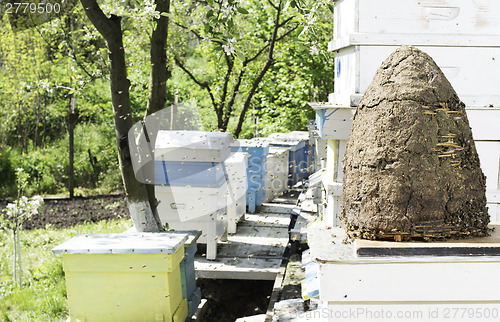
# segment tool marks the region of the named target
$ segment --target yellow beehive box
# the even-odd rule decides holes
[[[70,317],[70,321],[184,321],[187,317],[188,311],[187,302],[182,296],[182,285],[180,263],[184,255],[184,243],[189,237],[185,234],[153,233],[135,233],[131,234],[109,234],[79,235],[53,249],[53,253],[62,253],[63,264],[66,280]]]

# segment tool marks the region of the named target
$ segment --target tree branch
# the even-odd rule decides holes
[[[246,71],[246,64],[243,64],[243,66],[241,70],[234,88],[233,87],[232,95],[228,104],[227,103],[227,108],[224,117],[223,124],[223,128],[226,129],[228,125],[236,98],[237,95],[239,91],[239,88],[241,84],[243,77]]]
[[[112,16],[109,18],[105,15],[95,0],[80,0],[81,3],[89,19],[100,33],[102,34],[106,41],[111,38],[115,35],[115,30],[114,24],[112,24],[110,20],[121,19],[116,16]]]
[[[227,94],[228,86],[231,76],[234,65],[234,61],[232,59],[229,55],[224,54],[226,61],[227,66],[228,66],[226,74],[224,78],[223,89],[218,109],[216,112],[219,117],[218,118],[218,125],[219,129],[225,130],[225,128],[223,128],[223,122],[222,118],[224,110],[225,102]]]
[[[271,0],[267,0],[270,5],[276,10],[279,10],[278,6],[275,5]]]
[[[245,60],[246,63],[249,63],[256,59],[269,47],[270,43],[269,41],[265,46],[264,46],[251,58]],[[281,40],[298,27],[298,25],[295,26],[295,27],[290,30],[286,32],[282,35],[276,39],[276,43],[277,42]],[[286,19],[285,21],[280,24],[278,28],[280,28],[293,19],[293,17]]]
[[[210,88],[210,87],[207,82],[202,82],[198,81],[194,75],[187,69],[177,57],[174,57],[175,62],[191,79],[199,86],[207,90],[208,93],[211,99],[214,109],[217,109],[217,105],[215,101],[215,99]]]
[[[193,33],[198,39],[198,40],[202,40],[204,38],[202,37],[201,37],[199,33],[198,33],[194,30],[188,27],[183,25],[176,21],[173,21],[173,25],[174,24],[179,27],[183,29],[187,30]]]
[[[293,29],[282,35],[282,37],[278,38],[278,31],[280,27],[280,21],[282,6],[282,1],[280,0],[276,14],[275,23],[273,31],[269,45],[269,49],[267,61],[254,81],[246,99],[239,117],[237,126],[234,133],[235,136],[238,137],[242,129],[243,122],[247,111],[258,87],[264,76],[271,66],[273,65],[274,61],[273,57],[274,53],[274,49],[277,39],[281,39],[287,34],[293,31]]]

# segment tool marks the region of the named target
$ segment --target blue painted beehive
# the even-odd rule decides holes
[[[305,143],[303,147],[301,142],[295,151],[295,154],[291,156],[290,160],[294,166],[293,171],[294,172],[290,172],[292,178],[291,183],[294,184],[306,178],[310,175],[309,170],[313,163],[314,162],[313,143],[310,139],[309,132],[303,131],[294,131],[287,133],[273,133],[269,135],[269,138],[287,142],[293,145],[293,141],[301,141]],[[272,146],[282,146],[273,141]],[[294,151],[291,151],[292,154]]]
[[[194,315],[201,301],[201,290],[196,284],[194,261],[194,257],[197,250],[197,240],[202,232],[196,231],[182,231],[181,234],[188,234],[188,239],[184,245],[185,255],[180,265],[182,284],[182,296],[187,300],[188,308],[188,318]]]
[[[248,140],[238,139],[231,147],[231,152],[243,152],[248,153],[248,158],[247,179],[248,187],[246,199],[249,212],[255,212],[256,206],[260,206],[264,202],[265,196],[266,178],[267,156],[269,153],[269,142],[262,139],[254,139]]]
[[[186,186],[197,187],[219,187],[225,182],[227,182],[227,176],[222,163],[210,162],[196,162],[174,161],[155,161],[155,184],[160,185]]]
[[[270,145],[276,147],[286,147],[290,148],[289,161],[289,185],[292,186],[308,176],[307,170],[308,166],[308,155],[306,147],[306,140],[291,139],[287,138],[286,134],[278,134],[273,137],[268,138]]]

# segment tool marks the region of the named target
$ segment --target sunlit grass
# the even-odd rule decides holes
[[[118,233],[123,232],[132,226],[131,220],[113,220],[84,224],[65,229],[55,229],[49,226],[44,229],[40,229],[29,231],[22,231],[21,240],[21,247],[23,270],[23,287],[14,284],[12,276],[12,237],[4,231],[0,231],[0,321],[66,321],[68,313],[66,290],[61,256],[53,254],[51,250],[56,246],[76,235],[81,234],[104,233]]]

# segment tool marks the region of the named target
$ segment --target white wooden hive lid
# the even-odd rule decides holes
[[[230,144],[234,141],[231,133],[225,132],[190,131],[159,131],[158,134],[155,145],[155,149],[187,148],[188,149],[201,149],[224,150],[229,149]]]
[[[61,253],[74,254],[113,254],[136,253],[146,254],[149,253],[173,253],[181,247],[188,239],[188,234],[182,234],[178,233],[172,234],[167,232],[149,233],[128,233],[106,234],[96,234],[78,235],[51,250],[57,254]]]

